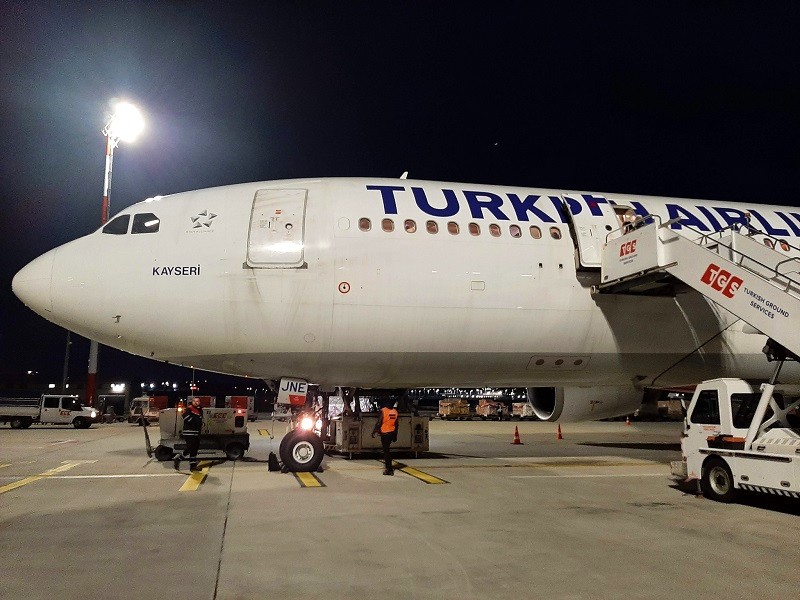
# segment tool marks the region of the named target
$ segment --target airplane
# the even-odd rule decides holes
[[[755,238],[792,258],[800,256],[800,211],[787,207],[646,196],[382,178],[326,178],[267,181],[204,189],[148,199],[125,208],[97,231],[47,252],[20,270],[12,281],[13,292],[31,309],[54,323],[108,346],[160,361],[271,381],[293,376],[329,388],[526,387],[538,418],[554,421],[592,420],[632,413],[640,405],[643,388],[685,385],[714,377],[766,378],[770,371],[762,352],[766,337],[697,292],[686,289],[670,295],[599,295],[592,292],[600,280],[601,248],[609,236],[619,235],[632,215],[645,225],[656,218],[674,230],[695,236],[745,224],[758,231]],[[783,369],[784,381],[800,381],[797,363]]]

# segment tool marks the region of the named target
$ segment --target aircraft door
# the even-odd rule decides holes
[[[305,213],[307,189],[266,189],[257,191],[253,203],[248,237],[247,258],[248,266],[258,268],[296,268],[304,265],[304,245]]]
[[[620,227],[614,205],[610,204],[605,197],[581,194],[562,195],[564,206],[564,213],[569,217],[573,238],[577,249],[579,265],[584,268],[600,268],[602,260],[602,248],[608,233]]]

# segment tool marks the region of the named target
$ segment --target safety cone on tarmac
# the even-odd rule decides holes
[[[521,441],[518,429],[518,426],[515,426],[514,438],[513,439],[512,445],[520,445],[524,444]]]
[[[630,417],[628,415],[626,418],[626,425],[629,426],[631,425]]]
[[[557,440],[562,440],[563,438],[563,437],[560,424],[558,424],[557,431]]]

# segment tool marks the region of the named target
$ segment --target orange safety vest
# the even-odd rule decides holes
[[[391,408],[382,408],[382,419],[380,431],[382,434],[386,434],[394,432],[396,428],[398,416],[398,410]]]

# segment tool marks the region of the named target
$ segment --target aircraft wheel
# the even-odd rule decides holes
[[[728,503],[732,501],[736,495],[736,491],[732,474],[726,462],[722,459],[718,457],[710,457],[705,463],[701,480],[701,488],[704,496],[716,501]]]
[[[296,430],[284,437],[280,446],[280,453],[282,462],[289,471],[298,472],[313,472],[318,468],[322,461],[324,454],[324,446],[320,437],[311,432]]]
[[[172,449],[166,446],[162,445],[158,445],[154,451],[155,458],[159,461],[167,461],[173,458],[174,454]]]

